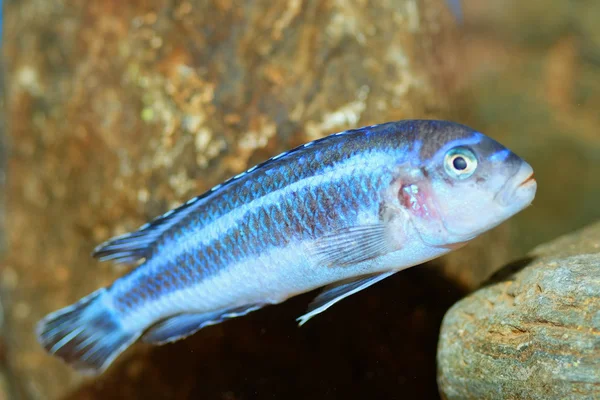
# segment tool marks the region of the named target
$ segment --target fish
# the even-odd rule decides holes
[[[98,260],[132,265],[131,270],[108,286],[95,291],[75,303],[45,316],[37,323],[37,338],[43,348],[84,375],[98,375],[105,371],[122,352],[137,341],[160,345],[180,340],[204,328],[286,300],[296,295],[323,288],[297,321],[300,326],[343,299],[369,287],[402,270],[436,258],[464,245],[532,204],[537,186],[531,165],[489,136],[456,122],[437,120],[400,120],[338,132],[281,153],[237,175],[147,223],[135,231],[113,238],[98,246],[91,255]]]
[[[449,9],[457,21],[458,23],[462,24],[464,19],[462,5],[462,1],[460,0],[446,0],[447,5]]]

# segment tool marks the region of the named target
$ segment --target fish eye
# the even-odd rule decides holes
[[[446,172],[452,177],[458,179],[465,179],[471,176],[475,171],[477,167],[477,159],[472,151],[463,147],[458,147],[452,149],[446,153],[444,164]]]

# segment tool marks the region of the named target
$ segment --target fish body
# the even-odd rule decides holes
[[[484,135],[460,124],[444,121],[411,120],[386,123],[342,132],[309,143],[275,157],[244,172],[130,233],[110,240],[97,248],[93,255],[101,260],[129,263],[144,259],[142,264],[106,288],[102,288],[76,303],[45,317],[38,325],[38,337],[44,347],[81,371],[89,373],[103,372],[121,352],[138,339],[157,344],[179,340],[205,326],[221,322],[323,286],[328,286],[311,304],[307,313],[298,319],[303,323],[340,300],[401,270],[443,255],[503,221],[531,203],[536,189],[531,167],[508,149]]]

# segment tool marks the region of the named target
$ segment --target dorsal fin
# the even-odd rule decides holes
[[[146,257],[148,250],[155,241],[167,230],[181,220],[193,210],[195,209],[194,205],[204,196],[199,196],[193,198],[176,208],[171,210],[149,222],[141,226],[138,230],[115,237],[96,247],[91,255],[101,261],[113,260],[118,263],[132,263],[142,258]],[[211,191],[217,190],[214,187]]]
[[[170,228],[182,220],[192,212],[198,209],[203,202],[201,201],[219,190],[223,189],[247,175],[255,171],[279,162],[284,162],[287,157],[309,148],[316,144],[338,136],[365,131],[381,125],[387,125],[392,123],[388,123],[354,129],[340,132],[318,139],[277,155],[241,173],[230,178],[221,184],[216,185],[208,191],[196,197],[156,218],[150,222],[143,225],[137,230],[111,239],[96,247],[92,254],[93,257],[103,261],[111,260],[118,263],[133,263],[140,259],[145,258],[154,243]]]

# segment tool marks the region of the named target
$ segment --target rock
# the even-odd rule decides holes
[[[449,310],[443,320],[438,347],[438,384],[444,399],[591,399],[600,397],[600,222],[585,229],[536,248],[526,260],[510,265],[504,273],[499,273],[485,286],[456,304]]]
[[[6,157],[7,153],[6,134],[6,102],[4,65],[0,63],[0,257],[4,252],[6,247],[4,230],[5,222],[5,210],[6,176]],[[0,11],[0,30],[1,28],[1,9]]]
[[[5,235],[4,230],[5,222],[6,164],[6,160],[7,148],[5,139],[6,121],[6,100],[4,70],[4,63],[0,63],[0,260],[6,250]],[[7,367],[6,348],[4,333],[6,327],[4,321],[4,307],[0,298],[0,400],[5,400],[17,398],[11,387],[10,377],[10,373]],[[0,33],[2,30],[2,11],[0,6]],[[0,34],[0,47],[2,39]]]
[[[8,161],[6,234],[9,252],[1,267],[2,301],[6,309],[8,357],[18,386],[26,398],[60,398],[84,382],[73,371],[42,351],[33,333],[36,320],[111,282],[125,271],[106,264],[99,265],[89,256],[95,245],[114,235],[135,229],[151,218],[256,163],[303,142],[352,127],[405,118],[449,116],[449,93],[460,70],[454,20],[442,0],[378,2],[299,0],[276,1],[94,1],[25,0],[5,2],[4,41],[6,59],[10,153]],[[99,381],[80,388],[89,396],[112,397],[119,391],[126,398],[149,398],[148,393],[193,393],[195,398],[253,398],[258,387],[266,394],[280,390],[284,398],[306,398],[325,391],[373,391],[379,379],[405,383],[416,393],[433,394],[435,378],[430,345],[435,342],[437,323],[449,301],[418,298],[400,301],[402,313],[382,325],[395,335],[368,325],[355,330],[346,328],[373,306],[349,301],[345,329],[320,322],[299,332],[293,319],[303,311],[309,298],[261,311],[257,315],[208,329],[181,343],[159,348],[136,346]],[[439,279],[443,297],[453,286],[440,278],[421,279],[421,289],[427,293],[431,280]],[[364,368],[360,361],[372,353],[386,358],[386,370],[377,366],[377,357]],[[405,277],[393,281],[406,291],[410,286]],[[301,391],[298,377],[314,381]],[[322,376],[310,375],[318,363]]]

